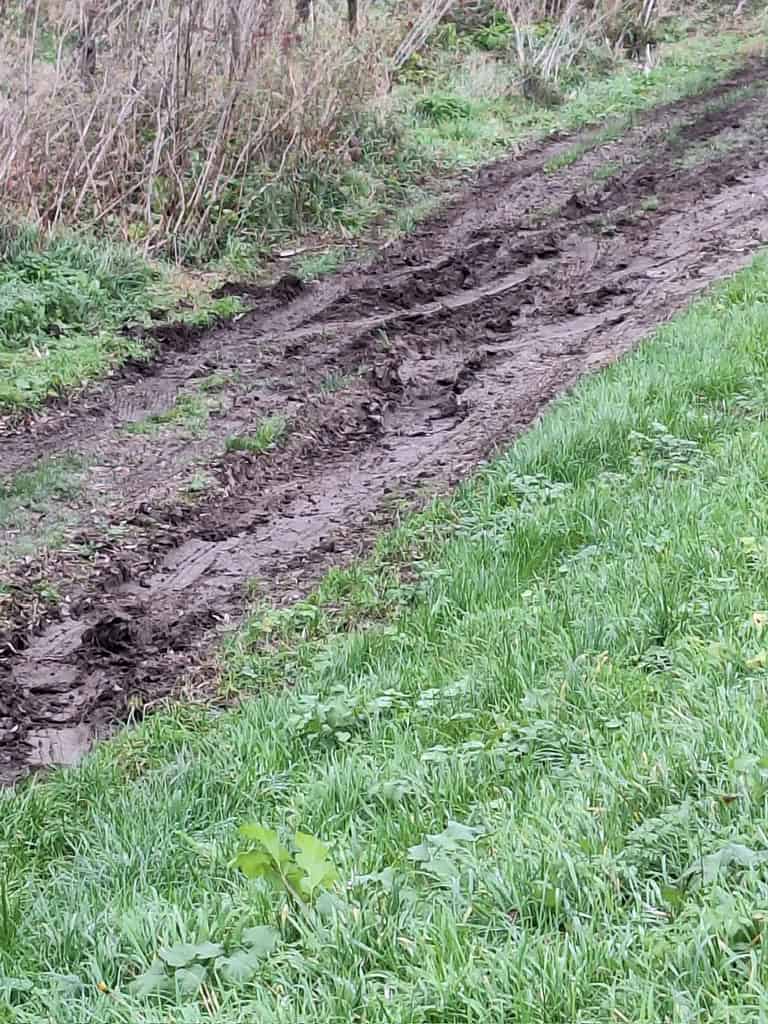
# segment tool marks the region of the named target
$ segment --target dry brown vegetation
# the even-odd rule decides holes
[[[245,187],[254,165],[271,166],[276,174],[298,158],[328,148],[337,140],[351,101],[367,103],[385,84],[384,56],[397,25],[373,18],[352,42],[332,19],[318,18],[314,32],[297,30],[293,11],[264,0],[183,0],[136,0],[84,9],[38,5],[24,17],[20,34],[5,31],[1,180],[6,195],[48,224],[83,220],[121,228],[128,237],[139,223],[149,248],[179,236],[194,238],[212,229],[211,218],[227,215],[221,200],[237,205],[237,187]]]
[[[578,32],[604,33],[612,24],[649,24],[656,12],[655,0],[505,0],[501,4],[451,0],[384,0],[364,6],[357,33],[350,37],[343,24],[346,7],[317,3],[314,18],[302,23],[295,4],[263,0],[29,0],[23,9],[8,8],[0,35],[0,189],[16,208],[45,225],[83,223],[144,244],[147,250],[179,257],[223,229],[256,193],[306,161],[348,149],[354,114],[375,106],[391,85],[391,73],[421,47],[440,18],[453,12],[461,18],[486,17],[495,9],[505,11],[515,27],[517,59],[543,78],[555,73]],[[549,47],[531,60],[527,26],[543,17],[560,19],[560,27]]]

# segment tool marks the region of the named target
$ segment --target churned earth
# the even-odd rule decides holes
[[[482,169],[453,200],[408,237],[313,287],[287,276],[269,288],[235,286],[249,310],[235,321],[214,329],[162,328],[152,363],[124,367],[119,376],[0,433],[0,491],[48,467],[70,466],[71,484],[52,505],[43,502],[0,526],[0,782],[9,783],[41,765],[72,762],[126,716],[209,676],[211,651],[256,593],[279,604],[305,594],[328,567],[349,562],[407,507],[455,484],[530,424],[547,403],[582,376],[614,361],[713,281],[742,267],[768,239],[768,65],[755,59],[707,92],[649,112],[613,142],[604,130],[551,139]]]

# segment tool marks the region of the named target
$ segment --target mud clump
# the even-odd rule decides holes
[[[84,631],[82,638],[82,647],[98,654],[104,653],[114,655],[124,654],[132,651],[138,646],[145,646],[150,635],[146,623],[138,623],[126,617],[119,615],[113,615],[100,619]]]
[[[225,282],[211,294],[213,298],[235,297],[244,298],[260,304],[259,308],[262,313],[270,310],[270,300],[274,300],[272,308],[283,303],[292,301],[305,291],[306,287],[302,279],[294,274],[285,274],[272,284],[266,285],[243,282]]]

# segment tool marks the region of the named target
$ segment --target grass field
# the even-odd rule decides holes
[[[203,325],[233,314],[241,307],[237,299],[212,300],[203,289],[196,295],[181,287],[170,267],[149,263],[136,248],[95,239],[86,233],[67,232],[53,235],[9,223],[0,223],[0,413],[16,413],[43,405],[47,399],[72,391],[88,381],[102,377],[127,360],[148,358],[152,350],[152,341],[140,340],[138,329],[163,319],[183,319]],[[182,297],[185,301],[184,311],[174,308]]]
[[[768,264],[764,257],[669,325],[626,360],[583,384],[483,475],[384,539],[370,563],[329,577],[314,598],[283,613],[260,612],[232,639],[224,670],[229,688],[260,697],[215,715],[207,708],[175,707],[101,748],[83,766],[0,795],[0,1020],[23,1024],[198,1022],[487,1022],[753,1022],[768,1019],[764,940],[768,910],[768,712],[768,511],[766,507]],[[264,825],[241,837],[239,825]]]

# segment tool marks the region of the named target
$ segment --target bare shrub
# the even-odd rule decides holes
[[[270,0],[38,0],[23,31],[0,29],[0,187],[12,203],[35,214],[44,225],[80,221],[121,230],[126,237],[140,235],[148,249],[178,252],[214,229],[213,219],[223,217],[222,197],[236,205],[238,189],[252,187],[256,167],[263,182],[286,173],[301,160],[333,148],[350,115],[387,87],[388,58],[404,34],[402,22],[374,11],[353,41],[340,27],[337,13],[320,12],[311,31],[297,23],[294,4]]]
[[[258,218],[260,196],[267,200],[278,184],[300,180],[297,172],[342,150],[356,114],[374,109],[390,83],[390,75],[424,45],[442,17],[458,17],[470,24],[504,11],[513,29],[510,39],[526,93],[546,100],[548,88],[590,40],[609,38],[621,45],[650,39],[659,0],[381,0],[361,6],[357,33],[347,32],[343,18],[357,19],[357,5],[331,0],[211,0],[17,0],[20,5],[0,22],[0,189],[7,203],[47,226],[77,222],[145,244],[146,249],[179,258],[216,249],[216,239],[238,232],[246,208]],[[534,26],[547,18],[551,28],[544,37]]]
[[[530,99],[547,104],[558,102],[557,82],[562,72],[598,45],[612,55],[626,54],[637,58],[653,43],[661,5],[660,0],[504,0],[504,10],[513,28],[513,48],[520,75],[522,90]],[[543,36],[539,28],[543,20],[549,27]]]

